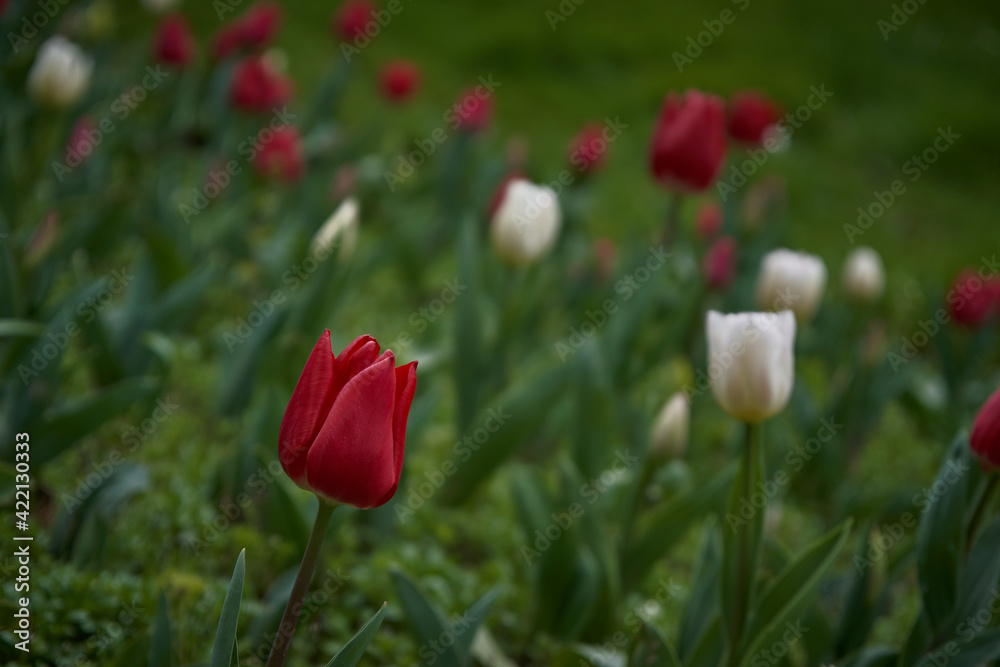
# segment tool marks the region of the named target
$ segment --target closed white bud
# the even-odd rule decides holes
[[[359,202],[354,198],[348,196],[324,223],[316,233],[312,241],[312,254],[319,252],[331,252],[334,247],[339,244],[339,250],[338,257],[343,260],[349,259],[353,255],[357,242],[359,222]]]
[[[708,366],[713,394],[723,409],[732,416],[746,423],[758,423],[771,417],[783,409],[789,400],[794,383],[794,348],[796,321],[793,312],[786,310],[778,313],[742,313],[725,315],[715,311],[708,311],[706,319],[706,332],[708,347]]]
[[[807,322],[812,318],[821,303],[827,280],[827,269],[822,259],[817,256],[785,249],[778,249],[768,253],[763,259],[756,287],[757,302],[761,309],[773,311],[792,310],[798,322]]]
[[[843,287],[848,296],[859,301],[876,301],[881,297],[885,286],[885,272],[882,259],[878,252],[869,247],[860,247],[851,251],[845,261],[842,274]]]
[[[679,458],[683,456],[687,448],[690,423],[690,407],[688,397],[682,392],[676,392],[659,412],[653,427],[651,442],[651,454],[653,458],[660,460],[666,460]]]
[[[514,179],[507,184],[501,201],[491,221],[491,240],[495,251],[501,259],[511,264],[520,265],[533,263],[549,252],[554,245],[561,225],[561,212],[556,194],[551,188],[537,185],[522,179]]]
[[[29,93],[38,104],[46,107],[63,108],[71,106],[84,94],[89,84],[94,63],[77,45],[58,35],[50,38],[41,45],[28,75],[27,84]]]

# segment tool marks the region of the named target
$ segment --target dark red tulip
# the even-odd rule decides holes
[[[608,144],[603,135],[603,126],[595,122],[584,127],[571,141],[569,153],[569,162],[583,172],[599,168],[605,160]]]
[[[451,116],[458,129],[474,132],[485,129],[491,123],[493,111],[493,96],[481,86],[464,90],[447,115]]]
[[[737,261],[737,246],[735,240],[728,236],[721,236],[711,245],[703,259],[703,274],[708,287],[715,290],[723,290],[729,287],[736,275]]]
[[[237,24],[242,44],[248,47],[261,47],[271,42],[280,28],[282,20],[282,7],[274,2],[258,2],[240,17]]]
[[[651,143],[650,162],[652,171],[656,179],[666,186],[689,192],[702,192],[714,183],[723,164],[726,152],[724,111],[722,102],[717,97],[690,89],[682,98],[672,93],[668,95],[658,118]]]
[[[284,105],[290,99],[292,92],[292,85],[290,80],[271,66],[263,57],[249,57],[238,63],[235,69],[230,89],[230,98],[234,106],[244,111],[255,113],[267,113],[275,107]]]
[[[973,424],[969,441],[972,450],[987,467],[995,468],[1000,467],[1000,388],[987,399],[980,409]]]
[[[339,8],[333,19],[333,30],[342,39],[351,41],[364,34],[367,24],[373,20],[373,15],[376,11],[375,7],[369,0],[347,0]]]
[[[718,234],[722,227],[723,223],[723,212],[721,206],[714,202],[709,202],[702,205],[697,213],[695,229],[698,236],[705,241],[713,239]]]
[[[985,324],[991,317],[1000,313],[1000,278],[993,276],[982,278],[970,269],[966,269],[957,278],[947,296],[947,300],[952,318],[956,321],[967,326],[975,328]]]
[[[277,179],[289,182],[294,182],[300,178],[304,170],[304,158],[298,130],[292,126],[284,126],[273,132],[267,127],[258,134],[258,143],[260,147],[253,159],[253,165],[259,173],[268,178]]]
[[[180,15],[164,17],[159,26],[153,44],[154,57],[161,62],[172,65],[183,66],[191,62],[195,56],[196,46],[190,27],[186,19]]]
[[[88,116],[82,116],[77,119],[72,128],[68,142],[65,147],[66,157],[66,165],[72,167],[84,163],[89,156],[94,152],[101,138],[101,134],[92,118]]]
[[[389,349],[379,354],[379,343],[370,336],[361,336],[348,345],[338,357],[332,354],[330,333],[327,329],[316,344],[297,383],[285,412],[279,431],[279,460],[284,470],[297,485],[328,500],[361,508],[376,508],[390,500],[396,491],[403,463],[407,420],[416,385],[416,361],[396,368],[394,354]]]
[[[383,94],[388,101],[395,103],[399,103],[407,101],[415,95],[421,85],[421,74],[419,69],[413,62],[398,60],[385,64],[380,73],[380,86]]]
[[[222,60],[236,52],[242,45],[242,31],[241,26],[237,23],[222,26],[213,38],[212,51],[213,58],[218,61]]]
[[[781,111],[775,103],[758,93],[751,91],[741,91],[733,95],[729,102],[728,132],[732,138],[743,143],[758,146],[764,142],[767,130],[775,125],[781,117]]]

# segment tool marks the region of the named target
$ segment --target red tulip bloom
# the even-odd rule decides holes
[[[776,104],[762,95],[752,91],[743,91],[734,94],[730,100],[729,107],[728,132],[732,138],[743,143],[758,146],[764,142],[767,130],[777,124],[781,116],[780,110]]]
[[[986,466],[995,468],[1000,467],[1000,388],[987,399],[980,409],[973,424],[969,441],[972,450]]]
[[[603,164],[608,148],[608,144],[603,135],[603,125],[592,123],[583,128],[573,139],[570,144],[569,161],[581,171],[585,172],[592,169],[597,169]]]
[[[221,27],[213,39],[212,53],[215,60],[222,60],[237,51],[242,46],[242,30],[240,25],[236,24],[229,24]]]
[[[65,147],[65,161],[67,166],[74,167],[85,162],[88,157],[93,153],[100,140],[101,134],[92,118],[88,116],[82,116],[76,120],[71,131],[69,140]]]
[[[960,323],[973,328],[982,326],[990,317],[1000,313],[1000,279],[990,276],[984,279],[979,277],[974,271],[967,269],[959,275],[948,294],[947,299],[951,315],[954,320]]]
[[[735,277],[737,265],[737,247],[734,239],[723,235],[712,244],[704,257],[702,267],[705,280],[710,289],[723,290],[729,287]]]
[[[713,202],[703,204],[697,214],[695,230],[698,236],[705,241],[713,239],[718,234],[722,227],[723,223],[723,212],[721,206]]]
[[[347,0],[340,7],[334,17],[332,25],[334,32],[343,39],[351,41],[364,34],[367,24],[373,20],[373,15],[376,11],[374,5],[368,0]]]
[[[458,129],[474,132],[485,129],[491,123],[493,111],[493,99],[491,94],[487,92],[481,87],[467,89],[460,95],[458,100],[446,115],[451,116]]]
[[[726,150],[725,139],[725,124],[723,104],[717,97],[691,89],[681,99],[672,93],[668,95],[659,116],[651,143],[650,162],[652,171],[656,179],[666,186],[690,192],[704,191],[714,183],[723,164]]]
[[[292,126],[286,126],[274,131],[266,128],[258,134],[258,142],[260,146],[253,159],[253,165],[259,173],[268,178],[274,178],[290,182],[294,182],[300,178],[304,170],[304,158],[299,134],[296,128]]]
[[[416,385],[416,361],[396,368],[394,354],[389,349],[379,354],[380,347],[375,339],[367,335],[357,338],[338,356],[332,355],[330,333],[327,329],[314,347],[288,404],[279,430],[279,460],[284,470],[297,485],[328,500],[361,508],[372,508],[385,504],[396,491],[403,463],[407,420]]]
[[[178,66],[183,66],[191,62],[195,56],[196,46],[187,20],[180,14],[163,18],[158,28],[153,45],[154,57],[161,62]]]
[[[237,24],[242,44],[248,47],[259,47],[268,44],[276,35],[281,26],[282,18],[282,7],[274,2],[258,2],[240,17]]]
[[[415,95],[421,85],[421,74],[419,68],[410,61],[397,60],[389,63],[383,67],[380,73],[380,83],[383,94],[388,101],[398,103],[405,102]]]
[[[240,62],[235,69],[230,89],[230,98],[234,106],[244,111],[255,113],[264,113],[287,103],[292,93],[291,81],[281,73],[276,71],[262,57],[251,57]]]

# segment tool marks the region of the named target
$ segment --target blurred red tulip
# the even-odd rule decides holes
[[[375,6],[368,0],[347,0],[340,7],[334,17],[332,26],[335,33],[344,40],[352,41],[359,36],[365,33],[365,26],[373,20],[373,15],[376,11]]]
[[[777,124],[781,116],[780,109],[775,103],[758,93],[751,91],[742,91],[734,94],[729,101],[728,133],[734,139],[744,143],[758,146],[763,143],[768,129]]]
[[[380,83],[383,94],[390,102],[399,103],[407,101],[415,95],[421,85],[421,74],[419,69],[413,62],[398,60],[385,64],[380,73]]]
[[[594,242],[593,249],[596,265],[596,276],[598,280],[603,283],[612,277],[615,266],[617,254],[617,248],[615,243],[611,239],[604,237],[599,237]]]
[[[710,289],[723,290],[729,287],[735,277],[737,265],[736,257],[737,247],[735,240],[728,236],[721,236],[710,246],[703,259],[703,274]]]
[[[987,399],[980,409],[973,424],[969,439],[971,448],[984,464],[985,467],[1000,468],[1000,388]]]
[[[394,354],[389,349],[379,354],[380,346],[372,336],[361,336],[348,345],[338,357],[332,354],[330,333],[327,329],[315,345],[289,401],[279,430],[279,460],[284,470],[297,485],[328,500],[361,508],[376,508],[390,500],[396,491],[403,463],[407,420],[416,385],[416,361],[396,368]]]
[[[214,59],[218,61],[224,59],[238,50],[242,44],[242,34],[241,27],[237,24],[228,24],[222,26],[213,38],[212,53]]]
[[[491,123],[493,111],[493,96],[487,92],[480,92],[483,87],[465,89],[449,112],[458,129],[474,132],[485,129]]]
[[[608,144],[603,135],[603,126],[597,123],[592,123],[584,127],[571,141],[569,153],[569,161],[581,171],[585,172],[589,170],[599,168],[605,160]]]
[[[84,162],[92,154],[100,140],[101,136],[93,119],[88,116],[80,116],[75,122],[70,134],[69,140],[65,148],[66,156],[65,161],[67,166],[74,167]]]
[[[239,18],[237,22],[242,44],[249,47],[259,47],[268,44],[276,35],[280,28],[283,16],[281,4],[273,2],[258,2]]]
[[[292,92],[291,80],[274,70],[263,57],[249,57],[240,62],[235,69],[230,89],[230,98],[234,106],[244,111],[255,113],[270,112],[274,107],[283,105],[290,99]]]
[[[172,65],[183,66],[192,61],[195,55],[196,45],[187,21],[182,15],[172,15],[164,18],[160,23],[153,44],[154,57],[160,61]]]
[[[723,104],[717,97],[693,90],[688,90],[681,99],[672,92],[668,95],[658,118],[651,143],[650,160],[651,169],[656,179],[666,186],[690,192],[700,192],[711,186],[716,179],[725,159],[725,124]]]
[[[265,177],[283,180],[287,182],[294,182],[300,178],[304,170],[304,158],[298,130],[292,126],[285,126],[272,132],[268,127],[258,134],[259,149],[254,156],[253,164],[257,171]]]
[[[993,316],[1000,314],[1000,278],[993,276],[982,278],[971,269],[966,269],[956,279],[947,296],[947,300],[952,318],[956,321],[967,326],[975,328],[982,325]]]
[[[722,227],[723,223],[723,212],[721,206],[714,202],[709,202],[702,205],[698,211],[696,219],[695,231],[699,238],[707,241],[712,239],[718,234]]]

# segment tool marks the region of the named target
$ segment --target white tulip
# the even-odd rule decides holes
[[[68,107],[77,101],[85,92],[89,84],[94,62],[76,45],[61,36],[56,35],[48,39],[41,45],[28,75],[27,83],[28,91],[38,104],[51,107]]]
[[[318,230],[312,241],[312,255],[321,252],[329,252],[339,241],[339,259],[346,260],[352,256],[357,242],[359,222],[359,203],[354,197],[348,197],[337,208]]]
[[[682,392],[676,392],[663,407],[659,413],[654,424],[651,439],[651,453],[654,458],[662,460],[680,458],[686,450],[688,441],[690,420],[690,409],[688,397]]]
[[[757,301],[762,310],[779,311],[789,309],[793,311],[799,323],[809,321],[819,307],[827,281],[827,269],[822,259],[817,256],[785,249],[777,249],[764,256],[756,288]]]
[[[179,4],[179,0],[142,0],[142,4],[149,10],[155,13],[163,13],[174,8]]]
[[[491,239],[495,250],[502,259],[512,264],[521,265],[534,262],[547,253],[554,246],[561,224],[561,212],[556,194],[551,188],[537,185],[521,178],[508,182],[501,202],[493,216],[491,223]]]
[[[844,263],[842,279],[845,292],[851,297],[860,301],[876,301],[881,297],[885,286],[885,272],[882,259],[878,252],[869,247],[859,247],[850,252]]]
[[[777,313],[742,313],[725,315],[715,311],[708,311],[706,319],[706,332],[708,347],[709,376],[713,393],[720,405],[732,416],[747,423],[761,422],[778,413],[788,402],[794,382],[794,348],[796,321],[793,312],[787,310]]]

